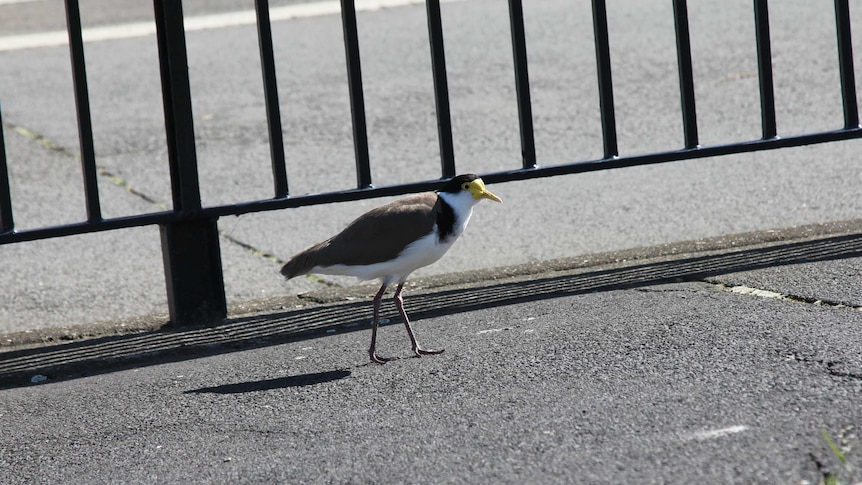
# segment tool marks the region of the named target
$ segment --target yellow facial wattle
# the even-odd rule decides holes
[[[502,203],[501,199],[486,188],[484,182],[480,179],[475,179],[469,183],[468,189],[476,200],[480,200],[484,198],[496,201]]]

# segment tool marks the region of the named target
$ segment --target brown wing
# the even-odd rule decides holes
[[[405,197],[371,210],[358,218],[340,233],[325,241],[310,247],[291,258],[281,271],[288,279],[298,275],[307,273],[316,266],[349,265],[365,265],[393,259],[411,242],[431,232],[436,221],[439,206],[437,193],[428,192]]]

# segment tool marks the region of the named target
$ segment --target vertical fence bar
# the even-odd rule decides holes
[[[164,108],[168,154],[169,160],[174,211],[193,212],[201,209],[199,178],[197,165],[186,47],[181,2],[169,0],[154,0]]]
[[[840,75],[844,113],[845,128],[855,128],[859,126],[859,119],[853,59],[850,16],[848,0],[835,0],[836,26]]]
[[[286,197],[288,193],[288,186],[282,130],[280,115],[271,26],[268,0],[255,0],[255,6],[257,17],[257,26],[267,120],[274,185],[274,197],[279,198]]]
[[[605,0],[593,0],[592,5],[598,81],[600,108],[603,139],[604,158],[608,159],[618,156],[618,146],[615,122],[615,114],[611,68],[608,26],[606,4]]]
[[[762,127],[762,139],[769,139],[777,136],[777,129],[775,109],[774,88],[768,6],[768,0],[754,0],[754,12],[757,52],[758,72],[760,92]]]
[[[454,151],[447,77],[440,5],[439,0],[427,0],[426,4],[433,77],[438,130],[438,136],[441,159],[441,168],[442,178],[451,177],[455,175]]]
[[[78,0],[66,0],[66,14],[72,71],[78,127],[81,162],[88,220],[92,222],[101,220],[101,214],[98,187],[89,99],[82,34],[81,20]]]
[[[225,318],[227,313],[222,271],[217,220],[198,216],[202,207],[196,157],[192,108],[181,0],[154,0],[154,8],[162,87],[168,153],[174,211],[186,216],[179,221],[160,226],[163,259],[165,271],[168,304],[172,322],[176,325],[213,322]]]
[[[523,9],[522,0],[509,0],[509,9],[515,76],[515,83],[519,117],[522,157],[522,168],[529,169],[537,167],[533,126],[533,121],[530,92]]]
[[[5,138],[2,120],[2,109],[0,109],[0,234],[11,232],[14,230],[14,222],[11,201],[11,191],[9,182],[8,169],[5,146]]]
[[[364,102],[356,14],[354,0],[341,0],[343,28],[351,109],[353,128],[355,156],[358,188],[367,188],[372,186],[365,107]]]
[[[685,148],[696,148],[698,144],[698,135],[696,115],[695,98],[689,26],[686,0],[673,0],[674,19],[677,49],[677,53],[683,121]]]

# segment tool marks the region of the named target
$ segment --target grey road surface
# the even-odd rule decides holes
[[[503,206],[479,205],[472,226],[445,259],[417,275],[432,275],[802,224],[853,219],[860,217],[858,142],[850,142],[508,184],[492,188],[506,201]],[[135,229],[0,247],[5,270],[0,273],[0,332],[167,312],[157,228]],[[85,219],[67,48],[51,47],[0,52],[0,95],[16,222],[21,229]],[[100,188],[106,217],[158,211],[171,205],[155,41],[152,36],[88,43],[86,50]],[[204,204],[220,204],[270,197],[272,192],[255,27],[250,25],[188,32],[189,64]],[[273,26],[291,192],[298,194],[351,187],[355,180],[340,20],[337,14],[277,22]],[[424,7],[407,6],[358,14],[374,180],[379,185],[440,176]],[[495,1],[474,0],[442,4],[458,172],[488,172],[520,166],[520,152],[506,7]],[[525,16],[539,163],[545,165],[602,156],[591,19],[588,2],[528,1]],[[680,148],[682,140],[671,11],[667,1],[608,5],[621,155]],[[750,1],[690,5],[699,128],[703,145],[760,137],[760,118]],[[790,1],[772,5],[771,18],[779,134],[783,135],[842,127],[832,8],[830,2]],[[321,284],[312,280],[280,281],[277,261],[329,235],[380,201],[374,200],[226,218],[220,221],[225,282],[230,303],[312,290]],[[111,9],[84,1],[84,26],[143,21],[147,16],[134,9]],[[32,9],[57,11],[54,1],[0,5],[3,25],[18,25]],[[57,25],[37,18],[27,32],[56,30]],[[189,18],[209,13],[209,5],[188,4]],[[248,4],[211,7],[214,12],[249,9]],[[1,36],[19,35],[4,28]]]
[[[604,264],[567,271],[549,271],[469,285],[439,287],[407,299],[422,343],[447,351],[434,357],[412,358],[404,327],[397,321],[381,329],[379,351],[396,359],[383,366],[367,362],[368,302],[305,303],[302,309],[287,308],[236,319],[220,327],[165,334],[145,333],[14,352],[0,367],[0,376],[16,365],[45,373],[45,383],[0,391],[0,480],[4,483],[416,483],[822,483],[828,477],[855,484],[862,461],[859,425],[862,421],[862,300],[859,293],[862,239],[857,234],[790,241],[744,248]],[[709,267],[722,274],[663,284],[661,279]],[[92,359],[109,361],[121,354],[127,358],[125,367],[69,367]],[[778,255],[811,258],[806,264],[774,265]],[[75,371],[63,374],[37,367],[52,361]],[[294,328],[310,319],[320,325],[315,331],[297,334]],[[395,315],[389,301],[383,315]]]
[[[378,200],[224,218],[219,221],[226,288],[233,310],[230,320],[212,328],[160,329],[166,308],[158,229],[150,227],[0,246],[0,483],[101,483],[400,482],[503,483],[820,483],[831,477],[856,484],[862,468],[862,344],[859,143],[855,141],[492,186],[504,205],[479,204],[465,236],[441,262],[418,273],[406,300],[422,344],[447,349],[440,357],[412,358],[403,329],[387,301],[379,352],[397,358],[383,367],[367,363],[369,286],[354,287],[350,279],[280,281],[278,261],[333,233]],[[16,220],[20,229],[84,220],[68,53],[64,46],[1,50],[7,39],[53,31],[63,26],[58,2],[0,3],[0,102]],[[101,199],[106,217],[161,211],[171,204],[155,40],[145,35],[86,44]],[[244,25],[187,32],[197,148],[205,205],[268,198],[272,193],[255,27]],[[321,15],[273,23],[290,187],[295,194],[350,188],[354,182],[350,118],[339,16]],[[424,7],[417,5],[358,13],[374,181],[380,185],[437,177],[439,164]],[[491,172],[520,166],[519,139],[505,1],[469,0],[442,3],[458,171]],[[524,5],[539,164],[598,159],[602,149],[589,1],[531,0]],[[670,1],[608,2],[620,154],[679,149],[682,138]],[[703,145],[760,138],[760,119],[751,2],[733,0],[690,4],[699,132]],[[789,0],[770,4],[779,133],[783,136],[842,127],[832,2]],[[82,0],[85,29],[147,21],[149,5]],[[189,18],[253,8],[250,2],[189,2]],[[34,343],[37,328],[54,341]],[[854,25],[862,25],[862,10],[853,8]]]

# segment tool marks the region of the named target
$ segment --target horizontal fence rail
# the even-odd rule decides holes
[[[225,318],[226,309],[217,224],[218,217],[404,194],[434,189],[440,186],[440,179],[379,187],[373,185],[364,103],[358,27],[355,0],[340,0],[347,82],[351,110],[357,187],[353,189],[295,196],[289,192],[268,0],[254,0],[273,179],[274,198],[205,207],[201,202],[181,1],[154,0],[154,5],[173,205],[171,210],[131,216],[103,219],[101,212],[78,0],[65,0],[87,219],[77,223],[17,231],[15,227],[0,108],[0,244],[5,244],[150,225],[160,226],[171,320],[180,325]],[[725,144],[701,146],[698,137],[687,0],[672,1],[683,133],[681,148],[633,156],[619,156],[606,0],[591,1],[603,149],[603,158],[555,165],[539,165],[536,156],[527,51],[522,0],[508,0],[521,152],[519,167],[481,175],[488,184],[791,147],[861,138],[853,62],[849,0],[834,0],[838,63],[844,124],[843,128],[780,138],[776,124],[768,0],[752,0],[762,129],[759,137]],[[456,170],[440,0],[426,0],[426,12],[442,179],[456,175]]]

